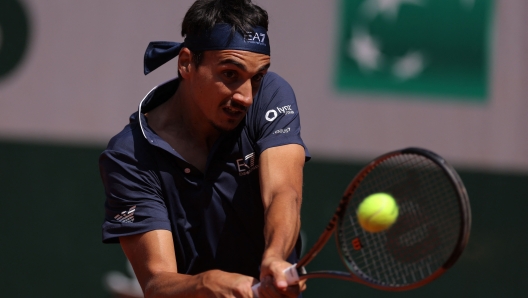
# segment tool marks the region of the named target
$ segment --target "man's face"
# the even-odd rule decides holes
[[[253,102],[253,98],[259,88],[262,79],[270,64],[270,56],[241,50],[223,50],[219,51],[204,51],[202,62],[198,68],[194,67],[187,77],[192,98],[192,109],[197,121],[206,121],[216,129],[220,131],[228,131],[234,129],[242,120],[246,114],[247,110]]]

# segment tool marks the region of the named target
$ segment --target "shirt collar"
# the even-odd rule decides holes
[[[149,129],[147,124],[147,120],[144,114],[158,106],[169,99],[176,91],[178,87],[180,82],[178,78],[174,78],[166,82],[155,87],[150,91],[147,94],[141,101],[138,106],[137,121],[139,122],[141,130],[143,135],[150,143],[154,143],[155,141],[153,137],[155,134]]]

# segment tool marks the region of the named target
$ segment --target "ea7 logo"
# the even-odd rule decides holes
[[[134,222],[134,214],[136,209],[136,205],[134,205],[127,211],[123,211],[119,214],[118,214],[113,218],[116,219],[118,221],[125,223],[129,223]]]
[[[254,152],[252,152],[244,157],[243,159],[237,159],[236,162],[239,173],[240,176],[247,175],[251,173],[254,170],[258,168],[258,166],[255,162],[255,156]]]
[[[259,43],[264,43],[266,35],[267,34],[262,33],[252,32],[246,32],[246,33],[245,37],[246,41],[258,42]]]

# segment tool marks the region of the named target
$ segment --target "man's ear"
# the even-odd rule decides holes
[[[192,67],[192,54],[189,49],[184,47],[180,52],[178,56],[178,68],[179,72],[183,79],[185,79],[188,77]]]

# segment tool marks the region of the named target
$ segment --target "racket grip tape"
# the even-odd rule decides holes
[[[299,279],[299,275],[296,266],[296,264],[294,264],[283,271],[284,275],[285,273],[287,284],[290,285],[295,284]],[[259,297],[258,290],[260,286],[260,283],[258,283],[252,286],[253,296],[257,298]]]

